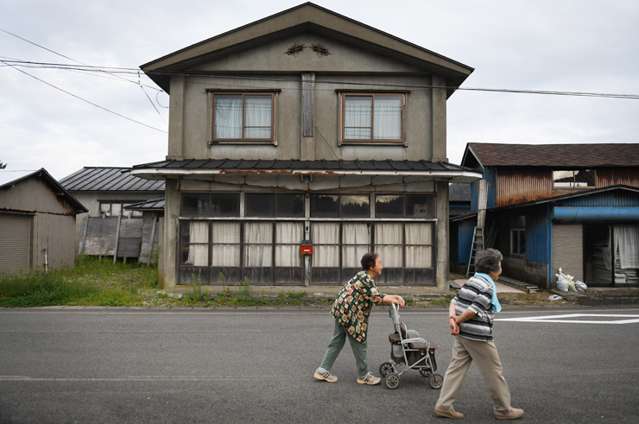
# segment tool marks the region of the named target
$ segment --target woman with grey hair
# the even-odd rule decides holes
[[[504,376],[500,357],[493,339],[493,315],[501,311],[501,305],[497,297],[495,282],[501,274],[502,253],[495,249],[487,249],[477,253],[475,260],[476,273],[467,281],[450,303],[449,312],[449,322],[451,333],[454,337],[451,361],[445,374],[442,388],[434,410],[436,416],[445,418],[460,419],[465,415],[454,409],[453,405],[466,373],[472,362],[477,363],[494,404],[495,418],[499,420],[513,420],[523,417],[524,410],[512,407],[510,392]]]

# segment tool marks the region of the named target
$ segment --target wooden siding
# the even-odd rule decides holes
[[[621,184],[630,186],[639,187],[639,167],[637,168],[602,168],[596,170],[596,187],[602,187]]]
[[[498,207],[538,200],[553,196],[552,172],[548,169],[540,168],[515,168],[507,169],[499,169],[496,174],[496,206]]]
[[[496,173],[496,206],[499,207],[539,200],[551,197],[582,191],[578,189],[562,189],[558,190],[553,188],[552,173],[552,168],[512,167],[514,168],[497,168]],[[639,169],[627,168],[601,168],[596,170],[596,188],[622,184],[639,187]]]

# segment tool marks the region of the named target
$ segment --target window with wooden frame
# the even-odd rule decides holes
[[[134,201],[127,201],[110,200],[106,201],[99,201],[99,208],[100,216],[108,217],[113,216],[121,216],[127,218],[137,218],[142,217],[143,214],[142,211],[125,209],[125,207],[130,205],[136,203],[140,202],[142,200]]]
[[[406,92],[369,92],[339,91],[339,136],[340,144],[405,144],[404,125],[404,112],[406,101]]]
[[[279,90],[263,90],[246,92],[238,91],[209,90],[210,111],[212,116],[211,135],[211,143],[251,143],[276,144],[276,96]]]

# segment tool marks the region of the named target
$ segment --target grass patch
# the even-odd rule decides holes
[[[107,306],[129,306],[141,304],[143,300],[142,292],[146,289],[156,288],[158,284],[157,272],[156,268],[135,264],[113,263],[108,260],[101,260],[91,257],[80,257],[75,267],[57,270],[46,273],[39,272],[0,277],[0,306],[11,307],[19,307],[65,305]]]

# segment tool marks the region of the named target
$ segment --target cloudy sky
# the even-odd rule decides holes
[[[466,87],[510,88],[606,92],[639,94],[639,59],[636,42],[639,38],[639,4],[635,1],[504,0],[500,1],[357,1],[317,1],[321,5],[474,67],[475,71],[465,83]],[[298,4],[294,1],[173,1],[157,0],[152,2],[63,0],[56,1],[0,0],[0,27],[20,35],[85,64],[134,67],[185,46]],[[8,169],[36,169],[44,166],[58,179],[86,165],[123,166],[162,159],[166,155],[167,134],[137,125],[88,105],[0,64],[0,161],[8,163]],[[467,141],[496,141],[542,143],[583,142],[639,142],[639,100],[629,100],[467,92],[458,91],[450,98],[448,113],[448,147],[450,160],[458,163]],[[155,127],[167,129],[168,110],[158,106],[158,115],[142,90],[134,84],[111,76],[57,70],[25,69],[31,73],[80,96]],[[65,63],[62,58],[0,32],[0,57]],[[168,105],[167,95],[147,88],[147,94],[160,105]],[[153,84],[143,76],[143,83]]]

